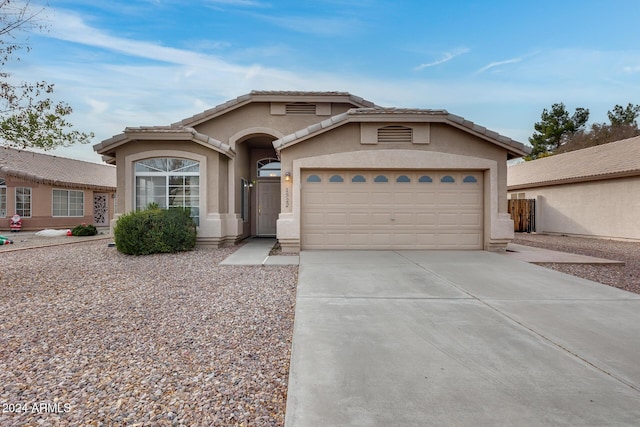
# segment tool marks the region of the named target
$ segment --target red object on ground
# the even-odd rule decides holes
[[[72,231],[70,230],[67,231],[67,236],[72,236]]]
[[[10,227],[11,231],[20,231],[22,226],[22,220],[20,216],[16,214],[11,217],[10,222]]]

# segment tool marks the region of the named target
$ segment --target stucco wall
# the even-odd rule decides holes
[[[516,190],[509,193],[525,193],[525,199],[537,199],[536,214],[536,232],[542,232],[629,239],[640,239],[640,200],[637,196],[640,192],[640,177],[621,178],[527,189]]]
[[[41,230],[47,228],[72,228],[82,223],[90,224],[94,223],[93,201],[94,191],[88,189],[54,186],[42,184],[10,177],[6,177],[7,191],[7,210],[6,217],[0,217],[0,230],[9,230],[9,221],[15,212],[15,187],[26,187],[31,188],[31,217],[27,217],[23,218],[23,230]],[[52,215],[53,203],[52,201],[54,189],[82,191],[84,195],[84,216],[76,217],[55,217]],[[112,196],[115,192],[96,191],[96,193],[107,193],[109,204],[109,218],[112,218],[114,213],[114,199]]]
[[[361,132],[360,123],[349,123],[285,148],[281,152],[283,174],[290,171],[293,176],[293,183],[282,183],[282,213],[278,222],[278,237],[282,245],[293,251],[298,250],[300,219],[300,168],[312,167],[357,168],[359,164],[366,168],[389,169],[452,169],[483,170],[485,175],[484,211],[485,223],[485,249],[501,250],[513,236],[513,224],[507,213],[506,176],[506,150],[482,139],[447,125],[430,123],[430,143],[412,143],[376,144],[371,141],[361,141],[362,135],[370,134]],[[409,123],[397,123],[409,127],[416,125]],[[389,126],[388,122],[379,126]]]
[[[258,102],[249,104],[228,112],[222,117],[211,120],[195,126],[196,131],[212,136],[214,138],[226,143],[230,143],[230,138],[239,132],[249,128],[259,127],[277,130],[283,135],[293,133],[325,119],[329,117],[328,115],[320,116],[311,114],[307,115],[303,114],[297,115],[275,115],[271,113],[271,103],[267,102]],[[346,111],[354,106],[347,104],[342,104],[338,103],[331,106],[331,115],[339,114]]]

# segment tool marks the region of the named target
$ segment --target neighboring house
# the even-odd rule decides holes
[[[104,165],[0,146],[0,229],[8,231],[10,219],[15,213],[23,218],[22,230],[41,230],[47,228],[71,228],[82,223],[93,224],[97,226],[107,226],[113,217],[116,185],[116,167]]]
[[[508,189],[510,198],[536,199],[536,231],[541,232],[628,239],[640,239],[640,164],[640,136],[611,143],[556,155],[508,167]]]
[[[169,126],[127,128],[122,133],[93,147],[109,163],[118,165],[117,216],[155,202],[162,206],[187,206],[198,224],[198,244],[222,245],[235,243],[248,236],[275,236],[287,253],[307,249],[477,249],[502,250],[513,236],[513,224],[507,211],[506,161],[529,153],[524,145],[442,110],[397,109],[383,108],[345,92],[289,92],[255,91]]]

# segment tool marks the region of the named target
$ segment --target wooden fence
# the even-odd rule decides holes
[[[535,219],[535,207],[536,199],[508,199],[508,210],[514,222],[514,232],[536,232]]]

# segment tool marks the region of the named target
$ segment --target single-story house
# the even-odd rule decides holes
[[[535,219],[537,232],[625,239],[640,239],[640,166],[640,136],[606,144],[551,156],[508,167],[508,190],[510,198],[529,199],[536,199]]]
[[[18,214],[22,219],[22,230],[40,230],[48,228],[71,228],[82,223],[91,224],[98,226],[108,226],[115,210],[116,168],[112,166],[88,162],[0,146],[0,230],[9,230],[11,216]]]
[[[162,206],[188,206],[198,225],[198,244],[224,245],[232,244],[250,236],[276,236],[284,251],[296,252],[302,249],[475,249],[502,250],[513,236],[513,223],[507,211],[506,161],[528,154],[528,149],[522,144],[443,110],[383,108],[347,92],[300,92],[255,91],[168,126],[128,127],[122,133],[93,146],[106,162],[117,165],[117,210],[115,217],[155,202]]]

